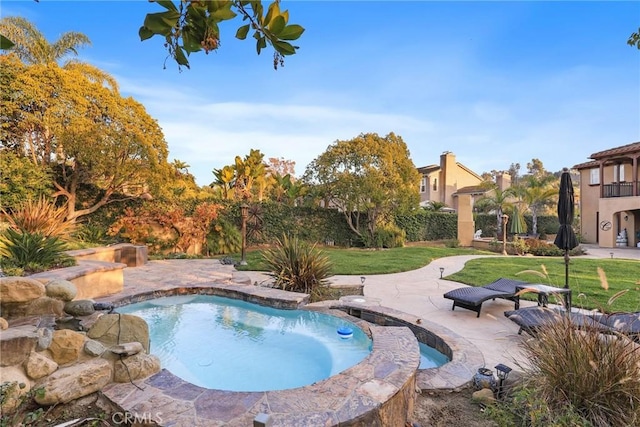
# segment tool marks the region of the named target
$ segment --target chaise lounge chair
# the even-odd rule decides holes
[[[490,284],[480,287],[471,287],[467,286],[454,289],[444,294],[444,298],[453,300],[452,311],[457,307],[464,308],[476,312],[479,318],[482,304],[489,299],[495,300],[497,298],[507,299],[514,302],[516,311],[519,307],[519,297],[517,293],[516,287],[528,284],[525,282],[504,278],[500,278]]]
[[[586,314],[571,312],[571,320],[574,326],[580,329],[594,329],[602,333],[619,333],[628,336],[636,341],[640,342],[640,313]],[[540,329],[552,323],[560,320],[566,315],[566,311],[559,309],[553,309],[545,307],[537,306],[507,311],[504,313],[506,317],[515,323],[520,327],[519,332],[520,335],[523,330],[534,337]]]

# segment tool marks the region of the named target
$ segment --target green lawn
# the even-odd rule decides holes
[[[632,260],[608,259],[592,259],[572,257],[570,264],[570,277],[569,284],[573,292],[573,305],[579,307],[612,311],[640,311],[640,262]],[[412,270],[425,266],[435,259],[448,256],[476,254],[495,254],[495,253],[464,248],[452,248],[417,246],[379,250],[331,248],[322,248],[333,264],[333,275],[364,275],[393,273]],[[482,258],[469,261],[462,271],[447,276],[445,279],[475,286],[485,285],[501,277],[512,278],[533,283],[541,283],[560,287],[564,286],[564,261],[562,257],[498,257],[492,258]],[[248,266],[237,266],[238,270],[267,271],[262,261],[261,250],[249,250],[246,257]],[[608,290],[603,289],[598,273],[598,266],[604,271],[608,285]],[[530,270],[542,273],[542,265],[547,270],[548,276],[544,277],[525,271]],[[629,290],[610,304],[609,299],[618,292]],[[534,295],[524,295],[523,298],[534,299]],[[240,258],[239,254],[232,254],[236,260]]]
[[[324,248],[320,249],[330,258],[333,265],[332,273],[336,275],[365,275],[394,273],[413,270],[424,266],[437,258],[456,255],[488,254],[492,252],[463,248],[450,248],[436,247],[411,246],[400,248],[378,250],[333,248]],[[263,262],[260,250],[249,250],[246,256],[247,266],[236,266],[238,270],[266,271],[267,269]],[[233,258],[237,259],[241,257],[234,253]]]
[[[569,285],[573,292],[573,303],[574,307],[605,309],[609,311],[640,311],[640,263],[636,260],[604,259],[591,259],[576,257],[572,257],[570,261],[569,274]],[[485,285],[501,277],[512,278],[533,283],[541,283],[563,288],[565,279],[565,266],[563,257],[499,257],[469,260],[462,271],[449,275],[446,279],[476,286]],[[602,269],[608,285],[608,290],[603,289],[598,272],[598,266]],[[617,292],[628,290],[625,294],[616,299],[609,306],[608,301]],[[549,276],[543,277],[526,271],[535,271],[542,273],[543,265]]]

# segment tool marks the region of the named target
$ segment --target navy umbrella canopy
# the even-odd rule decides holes
[[[578,241],[572,226],[574,215],[574,194],[572,182],[570,174],[567,168],[564,168],[561,176],[557,210],[560,226],[554,242],[557,247],[564,250],[565,268],[565,288],[569,287],[568,273],[569,265],[569,251],[579,245]]]

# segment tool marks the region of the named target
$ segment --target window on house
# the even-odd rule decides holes
[[[427,184],[427,177],[423,176],[421,180],[420,191],[421,193],[425,193],[426,192]]]
[[[624,174],[624,166],[625,165],[622,164],[618,165],[614,165],[614,182],[623,182],[625,181]],[[618,174],[619,171],[619,176]]]
[[[434,178],[433,183],[434,181],[433,186],[433,190],[436,191],[437,191],[438,187],[437,186],[437,178]]]
[[[599,185],[600,183],[600,173],[598,168],[594,168],[596,169],[590,169],[590,184],[593,185]]]

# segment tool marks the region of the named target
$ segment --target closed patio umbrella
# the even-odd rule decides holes
[[[519,210],[518,206],[514,206],[513,208],[510,229],[511,234],[523,234],[527,232],[527,226],[523,214]]]
[[[565,271],[565,288],[569,288],[569,251],[578,246],[578,242],[572,226],[574,215],[574,192],[571,177],[568,169],[564,168],[561,176],[557,210],[560,226],[554,242],[556,246],[564,251]]]

